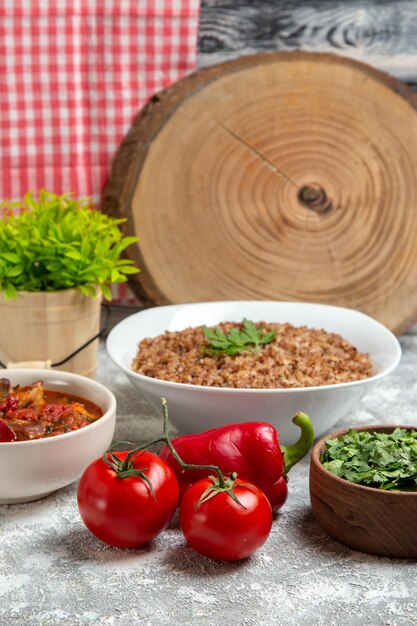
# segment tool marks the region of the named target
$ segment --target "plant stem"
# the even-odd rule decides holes
[[[130,451],[123,461],[121,468],[121,472],[127,471],[134,457],[145,449],[161,442],[166,444],[174,457],[184,471],[192,469],[203,470],[201,469],[206,469],[216,473],[219,483],[221,489],[227,489],[225,478],[219,467],[214,465],[198,465],[185,463],[178,454],[171,442],[168,432],[169,424],[167,402],[165,398],[161,398],[163,409],[163,433],[158,437]]]
[[[225,483],[225,479],[223,474],[218,466],[212,465],[200,465],[186,464],[180,457],[171,442],[168,433],[168,408],[166,399],[162,397],[163,415],[163,434],[159,441],[164,441],[168,446],[170,450],[174,457],[184,470],[195,469],[206,469],[216,472],[219,481],[219,485],[222,489],[226,487]]]

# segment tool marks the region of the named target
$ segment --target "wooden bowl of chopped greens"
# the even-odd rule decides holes
[[[417,558],[417,427],[392,425],[377,426],[373,425],[339,431],[323,437],[313,448],[310,467],[310,496],[313,514],[324,531],[339,542],[357,550],[383,556],[402,558]]]

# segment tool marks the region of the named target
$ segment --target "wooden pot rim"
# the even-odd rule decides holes
[[[81,302],[88,301],[101,301],[101,293],[100,288],[96,286],[96,297],[85,295],[81,290],[76,287],[52,291],[24,291],[26,290],[17,291],[16,297],[13,297],[6,300],[3,291],[0,291],[1,303],[6,306],[14,307],[19,305],[23,299],[27,300],[31,300],[33,304],[39,303],[43,304],[47,298],[50,302],[57,301],[68,300]]]
[[[16,298],[20,295],[29,296],[27,297],[36,296],[43,296],[47,294],[64,294],[74,292],[81,293],[82,295],[86,295],[77,287],[73,287],[69,288],[66,288],[54,290],[38,290],[34,291],[18,290],[16,293]],[[99,290],[99,286],[97,284],[95,289]],[[0,291],[0,293],[4,294],[4,291]]]
[[[392,497],[390,498],[400,497],[417,498],[417,492],[381,490],[352,482],[337,476],[324,467],[320,460],[320,455],[324,452],[326,440],[340,437],[352,430],[357,431],[384,432],[389,433],[398,428],[409,430],[417,430],[417,426],[398,424],[373,424],[357,427],[351,427],[334,432],[324,436],[316,442],[312,450],[310,463],[317,471],[321,472],[326,476],[328,480],[333,480],[343,486],[346,490],[350,490],[357,493],[364,493],[368,492],[373,494],[380,493],[382,497]]]

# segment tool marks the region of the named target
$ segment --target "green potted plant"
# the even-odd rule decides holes
[[[125,220],[112,218],[94,209],[88,199],[76,199],[71,194],[58,195],[42,190],[37,197],[30,191],[21,202],[3,202],[1,206],[0,233],[0,360],[4,363],[28,361],[59,362],[99,332],[101,295],[111,301],[111,284],[126,282],[129,275],[139,271],[131,261],[122,257],[123,250],[138,239],[134,237],[124,237],[118,225]],[[65,364],[62,369],[92,376],[95,372],[97,343],[91,345]]]

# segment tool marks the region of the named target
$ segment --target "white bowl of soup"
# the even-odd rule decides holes
[[[116,400],[113,393],[97,381],[68,372],[43,369],[6,369],[1,371],[0,392],[0,504],[12,504],[37,500],[79,479],[86,467],[110,447],[114,434],[116,415]]]

